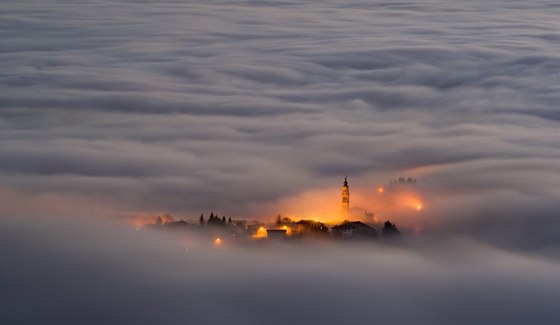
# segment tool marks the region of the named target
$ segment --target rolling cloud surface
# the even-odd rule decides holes
[[[193,217],[210,210],[240,218],[272,217],[285,209],[279,202],[314,191],[338,186],[344,174],[349,174],[353,193],[366,192],[398,176],[414,176],[427,202],[423,218],[450,231],[468,234],[511,247],[551,250],[560,244],[559,202],[560,190],[559,144],[560,6],[554,1],[193,1],[29,1],[3,1],[0,12],[0,211],[3,216],[36,215],[99,216],[166,211],[179,216]],[[355,203],[375,211],[376,200]]]

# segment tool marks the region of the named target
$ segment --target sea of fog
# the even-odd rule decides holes
[[[225,238],[220,246],[214,245],[213,239],[191,231],[170,231],[138,230],[123,223],[106,220],[47,218],[3,218],[0,222],[0,321],[4,324],[370,324],[555,324],[560,320],[560,261],[512,251],[506,251],[464,238],[425,236],[392,244],[365,242],[347,243],[332,241],[266,242],[238,245]]]
[[[560,324],[560,149],[559,145],[560,9],[559,0],[361,0],[5,0],[0,2],[0,324]],[[404,230],[406,225],[427,225],[422,236],[405,235],[400,243],[344,243],[321,241],[235,245],[225,238],[220,248],[201,234],[140,231],[119,221],[117,216],[170,214],[177,218],[195,218],[210,211],[236,219],[273,218],[277,215],[316,218],[319,210],[339,209],[341,183],[346,173],[350,182],[351,207],[374,212],[380,221],[391,220]],[[402,176],[417,179],[411,198],[389,189],[381,196],[375,188]],[[421,200],[422,211],[402,205],[412,198]]]

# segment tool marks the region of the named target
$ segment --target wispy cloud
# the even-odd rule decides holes
[[[529,240],[521,230],[537,223],[548,229],[560,229],[554,216],[558,210],[560,151],[557,144],[560,94],[557,84],[560,70],[558,6],[550,1],[343,1],[52,1],[3,2],[0,14],[0,126],[0,185],[11,197],[38,202],[28,213],[45,214],[54,206],[44,197],[54,197],[57,203],[70,195],[114,207],[115,214],[137,211],[162,211],[190,215],[215,208],[236,216],[259,216],[259,208],[298,194],[337,185],[342,175],[349,172],[358,192],[401,175],[417,177],[431,201],[429,217],[457,229],[488,220],[504,220],[499,230]],[[530,235],[545,243],[558,243],[558,232]],[[82,204],[68,200],[67,212],[84,213]],[[6,203],[0,212],[14,216],[18,211]]]

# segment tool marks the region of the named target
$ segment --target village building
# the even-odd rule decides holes
[[[287,236],[287,230],[285,229],[268,229],[266,230],[267,234],[267,238],[272,240],[281,239],[285,239]]]
[[[351,222],[346,222],[340,225],[332,227],[331,229],[334,236],[345,238],[372,238],[370,239],[378,238],[378,235],[376,229],[362,222],[358,221]]]

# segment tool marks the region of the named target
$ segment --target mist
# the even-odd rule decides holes
[[[528,324],[555,324],[560,318],[558,303],[560,296],[560,266],[558,261],[501,250],[461,237],[433,237],[391,244],[376,242],[349,243],[325,241],[272,243],[263,241],[241,246],[224,237],[222,246],[214,246],[213,239],[194,232],[136,230],[128,225],[108,220],[101,222],[83,218],[64,219],[56,218],[37,220],[26,218],[5,218],[0,221],[2,324],[66,323],[93,324],[120,324],[124,323],[267,324],[351,323],[356,324],[384,323],[453,324]]]
[[[164,212],[189,217],[211,210],[237,217],[270,218],[288,208],[281,203],[306,193],[338,188],[346,173],[356,196],[399,176],[415,177],[430,190],[431,219],[444,222],[517,213],[526,201],[545,210],[522,216],[527,219],[556,213],[560,184],[557,104],[560,100],[557,78],[560,69],[558,7],[554,1],[343,1],[104,1],[4,1],[0,12],[2,40],[0,47],[0,189],[3,213],[10,215],[83,215],[83,206],[96,206],[98,216]]]
[[[560,197],[559,135],[560,5],[552,0],[412,0],[280,0],[276,1],[212,0],[25,0],[0,3],[0,322],[5,323],[178,323],[211,324],[410,323],[433,324],[559,323]],[[319,241],[296,245],[274,244],[213,246],[213,239],[195,232],[175,233],[135,230],[129,220],[153,220],[165,214],[192,222],[209,211],[239,220],[272,221],[277,216],[328,221],[340,219],[340,187],[345,176],[349,179],[352,217],[371,216],[396,223],[403,233],[401,243],[351,244]],[[392,184],[399,177],[414,178],[415,184]]]

